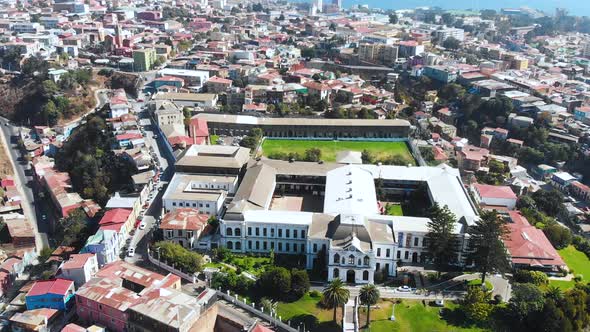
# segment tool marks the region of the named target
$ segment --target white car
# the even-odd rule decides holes
[[[146,228],[146,224],[145,222],[141,222],[139,226],[139,229],[142,230]]]
[[[129,248],[127,252],[127,256],[129,257],[133,257],[135,254],[135,248],[131,247],[133,248]]]
[[[397,291],[402,292],[411,292],[412,289],[409,286],[405,285],[403,286],[401,286],[397,288]]]

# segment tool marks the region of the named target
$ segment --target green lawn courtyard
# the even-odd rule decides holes
[[[582,282],[586,282],[590,281],[590,260],[583,252],[579,251],[572,245],[558,251],[559,254],[565,262],[570,270],[573,270],[573,274],[576,276],[581,276]],[[572,280],[568,281],[564,280],[550,280],[550,284],[561,288],[562,289],[567,289],[572,288],[576,283]]]
[[[397,216],[404,216],[403,209],[401,205],[399,204],[387,204],[386,207],[386,215]]]
[[[359,309],[359,323],[362,331],[371,332],[411,331],[416,332],[445,331],[473,332],[485,330],[474,327],[466,327],[456,326],[442,318],[440,312],[442,308],[423,304],[420,300],[404,300],[400,303],[395,305],[395,313],[396,321],[389,320],[392,312],[393,300],[382,299],[371,311],[371,329],[365,329],[366,317],[366,307],[362,306]],[[290,321],[292,326],[296,326],[303,322],[309,327],[311,322],[317,318],[315,325],[310,331],[315,332],[322,332],[341,331],[340,326],[332,323],[333,309],[322,309],[318,304],[322,295],[312,297],[309,293],[297,301],[289,303],[280,302],[277,306],[277,313],[283,321]],[[445,301],[445,310],[452,312],[458,305],[449,301]],[[337,321],[341,322],[341,307],[337,311]]]
[[[442,308],[434,306],[428,304],[424,305],[422,301],[414,300],[404,300],[400,303],[395,305],[395,321],[390,321],[393,303],[389,300],[382,300],[376,305],[380,308],[375,308],[371,310],[371,324],[370,329],[365,328],[366,320],[366,307],[361,307],[359,313],[359,322],[364,332],[376,332],[409,331],[415,332],[446,331],[456,331],[460,332],[477,331],[485,331],[476,327],[463,327],[453,325],[443,319],[440,314]],[[445,309],[452,310],[456,308],[457,304],[445,300]]]
[[[305,156],[305,151],[314,148],[319,148],[321,151],[321,160],[328,162],[334,162],[338,152],[348,150],[361,152],[365,150],[372,152],[376,160],[384,160],[393,156],[398,156],[406,160],[411,164],[416,164],[412,156],[406,142],[387,142],[365,141],[339,141],[317,140],[288,140],[266,139],[262,145],[263,155],[268,157],[282,154],[295,153],[301,156]]]

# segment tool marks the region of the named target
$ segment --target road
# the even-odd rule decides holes
[[[47,224],[48,220],[44,220],[45,216],[49,215],[47,210],[46,204],[34,204],[37,202],[39,190],[35,190],[35,182],[31,176],[32,170],[29,163],[20,157],[20,150],[16,144],[17,140],[13,137],[19,135],[19,128],[11,125],[4,125],[8,123],[7,119],[0,117],[2,123],[1,128],[2,133],[1,138],[8,151],[7,154],[9,156],[15,175],[15,183],[22,195],[21,205],[25,216],[30,222],[35,232],[35,242],[38,253],[45,247],[49,247],[49,243],[47,235],[49,228]]]
[[[150,232],[157,228],[157,220],[161,219],[162,207],[162,199],[167,183],[172,177],[174,173],[173,167],[169,166],[175,164],[168,153],[163,153],[164,147],[163,137],[159,134],[156,139],[157,131],[156,125],[145,109],[145,96],[140,93],[137,99],[130,99],[134,112],[138,115],[139,121],[143,120],[150,123],[144,127],[146,145],[151,148],[150,151],[153,151],[152,158],[158,161],[162,170],[160,180],[152,192],[153,196],[149,201],[149,205],[145,212],[142,222],[147,225],[144,230],[136,229],[127,246],[135,248],[136,254],[132,257],[126,257],[126,261],[134,263],[147,259],[147,247],[151,238]]]

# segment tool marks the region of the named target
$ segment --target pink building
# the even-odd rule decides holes
[[[164,276],[123,261],[116,261],[105,266],[98,272],[94,278],[80,288],[76,294],[76,311],[81,320],[89,323],[101,325],[112,331],[126,331],[129,317],[128,309],[137,304],[142,303],[146,294],[159,289],[180,289],[180,278],[171,274]]]

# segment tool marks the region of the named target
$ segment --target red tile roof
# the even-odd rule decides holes
[[[273,332],[273,330],[258,323],[257,323],[253,329],[252,328],[251,332]]]
[[[534,266],[563,266],[565,263],[551,244],[545,235],[542,230],[530,225],[525,217],[521,215],[519,211],[508,212],[512,222],[507,225],[510,232],[509,238],[503,240],[512,258],[512,263]]]
[[[88,331],[84,328],[80,326],[73,323],[71,323],[67,325],[60,331],[63,332],[84,332]]]
[[[76,269],[83,268],[88,261],[89,260],[95,256],[95,254],[91,253],[85,253],[83,254],[75,254],[71,255],[69,260],[65,262],[63,266],[62,265],[62,269]]]
[[[117,208],[116,209],[112,209],[105,212],[104,216],[101,219],[99,223],[100,225],[111,224],[116,224],[125,223],[128,219],[130,215],[133,212],[129,209]]]
[[[517,199],[516,195],[509,186],[496,186],[476,183],[474,186],[482,198],[490,198],[511,199]]]
[[[142,138],[142,135],[138,133],[126,133],[124,134],[116,135],[116,140],[118,141],[127,140],[138,139]]]
[[[201,230],[207,225],[208,217],[207,215],[199,213],[198,209],[188,208],[180,208],[168,213],[164,217],[161,222],[160,229],[170,229],[193,230]]]
[[[35,283],[31,289],[27,294],[27,296],[37,296],[46,294],[50,294],[65,295],[70,287],[73,287],[73,281],[64,279],[53,279],[55,280],[39,281],[35,282]]]

